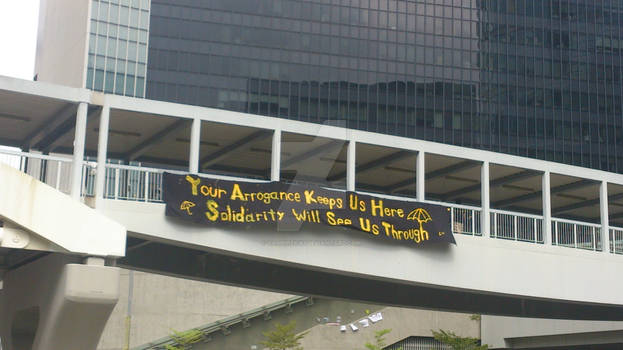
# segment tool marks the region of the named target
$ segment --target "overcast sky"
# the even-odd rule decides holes
[[[25,79],[32,80],[34,69],[34,61],[36,46],[39,0],[0,0],[0,75],[15,77]]]

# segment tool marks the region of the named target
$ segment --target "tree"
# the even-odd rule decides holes
[[[294,320],[285,325],[281,325],[279,322],[275,323],[275,329],[268,332],[262,332],[266,340],[261,342],[260,343],[271,350],[285,350],[289,349],[296,350],[304,350],[300,345],[300,340],[309,332],[305,332],[297,335],[295,332],[296,324]]]
[[[387,345],[385,342],[386,339],[383,337],[387,334],[391,332],[391,329],[385,329],[375,332],[375,343],[373,344],[369,342],[366,343],[365,346],[368,350],[383,350]],[[402,348],[400,348],[396,350],[402,350]]]
[[[475,338],[467,337],[461,337],[452,332],[447,332],[443,330],[438,330],[440,332],[432,331],[434,338],[438,341],[449,346],[454,350],[488,350],[488,345],[479,345],[479,339]]]

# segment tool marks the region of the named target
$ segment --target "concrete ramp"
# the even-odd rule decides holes
[[[118,299],[119,293],[119,268],[105,266],[105,258],[123,256],[125,252],[126,231],[124,227],[83,204],[47,185],[5,164],[0,164],[0,247],[5,248],[2,252],[10,255],[21,249],[63,253],[42,254],[2,271],[3,286],[0,295],[0,335],[5,349],[60,350],[72,350],[95,349],[104,326]]]
[[[81,203],[73,200],[68,196],[22,172],[7,165],[0,163],[0,219],[3,223],[1,242],[1,247],[43,250],[85,255],[92,255],[106,257],[119,257],[125,255],[126,230],[123,226]]]

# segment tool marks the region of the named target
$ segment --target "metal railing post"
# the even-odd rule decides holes
[[[118,168],[115,169],[114,189],[114,199],[118,199],[119,193],[119,185],[120,169]]]
[[[471,229],[472,235],[476,235],[475,228],[475,223],[476,219],[475,210],[471,209],[471,218],[472,218],[471,222],[472,230]]]
[[[455,223],[454,212],[454,208],[450,208],[451,218],[450,217],[451,228],[451,232],[455,233]]]
[[[60,190],[60,186],[61,170],[62,164],[61,162],[57,162],[57,173],[56,180],[55,189]]]
[[[149,200],[149,172],[147,171],[145,171],[144,184],[144,196],[145,202],[148,202]]]

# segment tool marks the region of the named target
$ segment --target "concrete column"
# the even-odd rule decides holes
[[[348,143],[347,163],[346,174],[346,181],[347,179],[346,187],[347,191],[355,191],[356,167],[356,142],[352,140]]]
[[[119,269],[114,267],[79,264],[80,258],[57,254],[52,254],[5,273],[2,293],[3,309],[0,315],[0,335],[5,349],[63,350],[95,349],[108,319],[119,297]],[[12,334],[11,329],[14,324],[18,325],[22,331],[17,334]]]
[[[601,228],[601,232],[602,252],[609,254],[610,252],[609,222],[608,194],[608,189],[606,181],[602,181],[600,185],[600,206]]]
[[[542,208],[543,214],[542,228],[543,240],[545,245],[550,245],[552,241],[551,238],[552,231],[551,228],[551,198],[550,173],[549,171],[545,171],[542,176]]]
[[[483,236],[487,235],[491,236],[490,217],[490,195],[489,172],[489,161],[484,161],[481,168],[481,209],[482,207],[481,216],[481,228]]]
[[[95,194],[96,198],[95,205],[98,208],[104,196],[105,188],[106,168],[108,136],[109,132],[109,124],[110,108],[107,102],[104,102],[100,116],[99,128],[98,143],[97,166],[96,179]]]
[[[425,152],[419,151],[416,157],[416,195],[418,201],[425,201]]]
[[[280,181],[280,174],[281,152],[281,130],[277,128],[274,132],[272,140],[271,165],[271,181]]]
[[[199,171],[199,160],[200,142],[201,124],[201,120],[197,118],[194,118],[192,124],[190,139],[189,162],[189,172],[196,175]]]
[[[86,134],[87,114],[88,104],[85,102],[80,102],[77,111],[75,130],[75,134],[73,158],[71,180],[70,195],[74,200],[79,200],[80,198],[82,175],[82,170],[84,159],[84,151]]]

